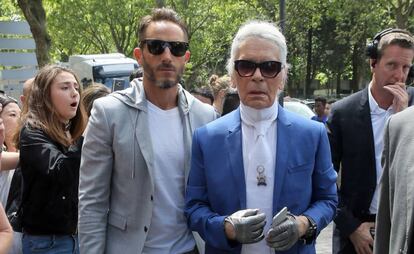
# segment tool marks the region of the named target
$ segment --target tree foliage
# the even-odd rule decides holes
[[[130,56],[137,45],[136,30],[139,20],[145,15],[149,14],[152,8],[165,6],[173,8],[184,18],[189,28],[191,59],[184,77],[187,88],[204,85],[212,73],[224,74],[232,38],[240,25],[250,19],[268,20],[279,24],[279,1],[269,0],[242,0],[238,1],[222,0],[53,0],[43,0],[47,16],[48,31],[52,40],[51,54],[54,61],[66,61],[69,55],[78,54],[120,52]],[[320,88],[317,77],[324,77],[325,87],[337,88],[338,93],[342,90],[358,90],[371,77],[365,56],[365,44],[379,31],[389,27],[399,27],[414,30],[414,0],[380,0],[376,1],[364,0],[288,0],[286,4],[286,21],[284,33],[287,39],[289,52],[288,59],[290,65],[288,87],[289,93],[294,96],[312,95],[312,90]],[[13,16],[13,6],[3,4],[0,8],[0,18]],[[340,86],[344,79],[350,82],[349,88]],[[42,2],[38,0],[29,2]]]

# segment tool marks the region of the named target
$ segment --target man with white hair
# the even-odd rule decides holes
[[[196,130],[193,141],[191,169],[187,186],[185,211],[190,228],[199,233],[206,242],[206,253],[273,253],[280,251],[284,253],[315,253],[315,240],[317,235],[334,217],[337,203],[336,174],[332,166],[327,135],[323,124],[303,118],[287,111],[278,105],[277,95],[283,88],[287,75],[287,49],[285,38],[272,23],[254,21],[246,24],[240,28],[233,41],[227,68],[232,81],[236,85],[241,101],[240,107],[227,115]]]

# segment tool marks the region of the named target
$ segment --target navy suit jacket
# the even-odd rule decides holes
[[[193,140],[191,168],[186,193],[186,207],[185,212],[191,229],[198,232],[206,242],[206,253],[240,253],[242,245],[226,240],[223,224],[226,217],[239,210],[246,209],[246,193],[242,151],[242,133],[239,108],[231,113],[196,130]],[[324,125],[289,112],[279,106],[277,121],[277,137],[275,179],[273,195],[273,216],[286,205],[292,214],[310,216],[317,224],[318,232],[331,222],[335,214],[337,203],[336,173],[332,165],[328,139]],[[279,253],[315,253],[315,244],[305,245],[298,243],[288,251]]]

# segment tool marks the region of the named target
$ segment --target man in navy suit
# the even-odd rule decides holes
[[[372,75],[372,79],[366,88],[347,97],[333,104],[327,123],[334,167],[337,171],[341,170],[338,211],[335,220],[333,235],[333,254],[371,254],[374,243],[373,235],[378,207],[379,195],[378,184],[382,174],[381,158],[383,150],[383,138],[385,125],[390,116],[405,109],[410,105],[413,105],[413,88],[405,85],[406,80],[412,70],[414,39],[408,31],[399,29],[387,29],[377,33],[367,48]],[[389,250],[380,250],[387,254]]]
[[[237,87],[241,102],[240,107],[236,110],[219,119],[196,130],[193,138],[192,163],[186,193],[186,207],[185,212],[191,229],[198,232],[206,242],[206,253],[297,253],[315,253],[315,239],[318,234],[334,217],[337,203],[336,175],[331,162],[329,143],[324,125],[289,112],[278,105],[277,95],[283,88],[287,75],[287,49],[285,38],[272,23],[254,21],[246,24],[240,28],[233,41],[227,68],[233,82]]]

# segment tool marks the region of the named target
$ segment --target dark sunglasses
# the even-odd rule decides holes
[[[282,63],[277,61],[267,61],[259,63],[251,62],[253,61],[243,60],[236,60],[234,63],[235,69],[239,75],[239,76],[244,77],[249,77],[253,76],[257,68],[259,68],[262,76],[266,78],[273,78],[277,76],[280,72],[282,69]]]
[[[189,45],[187,42],[171,41],[156,40],[148,39],[149,40],[144,40],[141,42],[147,44],[148,49],[151,54],[155,55],[159,55],[163,53],[166,47],[168,47],[170,51],[173,55],[177,57],[181,57],[185,55],[185,54],[188,49]]]

